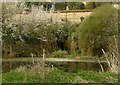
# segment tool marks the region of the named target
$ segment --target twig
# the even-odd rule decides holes
[[[97,61],[99,62],[102,72],[104,72],[103,66],[102,65],[100,61],[100,60]]]
[[[45,64],[45,49],[43,49],[43,66],[42,64],[43,68],[43,78],[44,80],[44,76]]]
[[[102,51],[106,58],[108,64],[111,70],[111,66],[110,61],[109,61],[105,52],[103,48]]]
[[[33,65],[35,65],[33,55],[33,53],[31,53],[32,61],[33,61]]]

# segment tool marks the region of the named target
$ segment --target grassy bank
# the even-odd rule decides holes
[[[18,72],[13,70],[13,71],[5,73],[2,74],[2,82],[5,83],[117,83],[118,81],[118,74],[110,72],[103,72],[105,73],[99,72],[84,71],[80,71],[76,73],[73,73],[65,72],[61,70],[53,70],[46,75],[45,74],[45,78],[43,80],[40,76],[42,75],[35,75],[31,73],[27,72]]]

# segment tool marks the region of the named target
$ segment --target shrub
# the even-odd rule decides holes
[[[94,9],[95,7],[95,2],[90,2],[86,3],[86,9]]]
[[[78,50],[74,51],[73,52],[72,50],[71,55],[76,56],[78,56],[81,52]]]
[[[78,30],[77,33],[79,37],[79,48],[82,49],[82,53],[87,55],[91,55],[93,56],[95,55],[102,56],[102,54],[103,54],[101,49],[104,49],[107,53],[109,50],[109,45],[114,41],[111,41],[114,34],[115,35],[117,33],[117,29],[115,28],[117,28],[114,22],[113,23],[115,16],[116,18],[116,14],[117,14],[115,9],[114,9],[112,5],[108,4],[105,4],[101,6],[96,9],[93,14],[89,15],[91,16],[89,17],[81,23],[81,24],[79,28],[79,32]]]
[[[80,9],[85,9],[85,7],[84,3],[81,2],[79,3]]]
[[[67,51],[63,50],[62,52],[62,50],[58,50],[58,51],[51,52],[53,53],[49,56],[57,58],[61,58],[65,57],[66,54],[67,56]]]
[[[95,8],[96,8],[104,4],[111,4],[111,2],[95,2]]]
[[[56,3],[55,6],[55,10],[65,10],[66,8],[66,6],[64,2],[59,2],[61,3]]]
[[[80,2],[69,2],[68,5],[70,10],[75,10],[84,9],[85,7],[84,3]]]
[[[102,2],[96,2],[95,5],[95,7],[97,7],[101,6]]]

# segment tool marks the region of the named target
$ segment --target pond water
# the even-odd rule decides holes
[[[101,69],[100,64],[96,61],[97,62],[93,62],[89,61],[90,62],[84,61],[45,61],[45,66],[55,68],[61,69],[67,72],[76,72],[80,70],[95,71],[101,71]],[[31,61],[3,61],[2,64],[2,70],[3,74],[5,72],[11,71],[9,70],[14,69],[20,67],[22,64],[22,66],[27,65],[33,65],[33,62]],[[101,64],[103,67],[104,71],[108,71],[109,69],[107,62],[101,62]],[[38,63],[36,60],[35,63]]]

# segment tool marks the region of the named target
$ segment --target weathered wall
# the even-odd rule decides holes
[[[65,20],[63,21],[67,20],[67,21],[80,22],[81,21],[80,18],[83,17],[85,18],[89,16],[92,12],[76,12],[72,13],[73,12],[69,13],[54,13],[52,19],[53,17],[53,21],[58,19],[61,20]]]
[[[24,20],[28,21],[26,20],[31,21],[29,20],[34,18],[36,20],[49,20],[47,19],[54,21],[52,22],[63,21],[67,21],[65,20],[75,22],[80,22],[81,21],[80,18],[83,17],[85,18],[89,16],[92,12],[93,11],[88,11],[90,12],[70,12],[66,13],[68,12],[64,13],[66,12],[62,13],[59,12],[55,13],[49,13],[45,12],[41,13],[37,13],[31,14],[32,13],[26,14],[20,14],[22,15],[19,14],[15,15],[14,18],[16,20],[20,20],[18,19]]]

